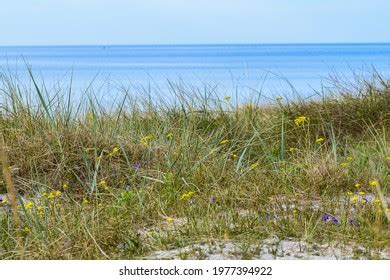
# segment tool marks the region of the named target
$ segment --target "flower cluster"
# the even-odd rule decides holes
[[[37,213],[38,217],[42,218],[44,215],[44,207],[40,205],[40,206],[37,207]]]
[[[350,167],[349,166],[351,162],[352,162],[353,158],[352,156],[349,156],[345,158],[345,161],[340,163],[340,166],[344,168]]]
[[[109,189],[108,185],[106,180],[101,180],[98,184],[99,187],[105,191],[108,191]]]
[[[309,117],[305,116],[301,115],[303,116],[300,116],[294,119],[294,122],[296,126],[298,126],[302,125],[307,122],[309,121]]]
[[[234,160],[238,158],[238,155],[234,153],[233,153],[229,156]]]
[[[87,113],[86,118],[87,121],[92,122],[94,119],[94,114],[92,112],[88,112],[90,113]]]
[[[321,219],[321,221],[328,222],[332,223],[336,225],[340,225],[341,224],[339,220],[334,216],[327,213],[324,213]]]
[[[379,182],[376,180],[371,180],[370,182],[369,180],[369,184],[371,187],[375,187],[379,185]]]
[[[152,134],[148,134],[150,135],[143,136],[140,141],[141,143],[144,147],[148,147],[150,144],[151,140],[155,138],[156,137]]]
[[[219,142],[221,143],[218,144],[223,145],[228,144],[230,141],[226,139],[225,139]]]
[[[53,199],[57,198],[61,196],[62,192],[58,190],[54,191],[53,191],[48,194],[46,192],[42,193],[43,198],[44,197],[47,197],[49,199]]]
[[[195,193],[191,191],[185,193],[184,192],[180,198],[180,200],[190,200]]]
[[[25,209],[28,209],[26,210],[30,209],[35,205],[33,201],[30,200],[29,202],[24,205]]]
[[[324,142],[326,140],[322,137],[317,137],[315,141],[317,144],[320,144]]]
[[[121,148],[115,147],[113,147],[113,148],[109,154],[109,157],[111,157],[119,153],[120,149]]]

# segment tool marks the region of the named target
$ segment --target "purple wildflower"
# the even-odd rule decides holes
[[[215,204],[217,200],[215,196],[211,196],[209,200],[210,205],[211,204]]]
[[[133,164],[133,168],[137,170],[141,168],[141,164],[138,162],[137,162]]]
[[[340,222],[336,217],[326,213],[324,213],[321,219],[321,221],[328,222],[328,221],[333,223],[337,225],[338,225],[342,224]]]
[[[321,221],[328,221],[330,219],[330,215],[326,213],[322,216]]]
[[[336,217],[332,216],[331,215],[331,220],[334,224],[338,225],[342,224],[340,222]]]
[[[3,197],[1,195],[0,197],[0,202],[4,201],[3,200]]]
[[[355,218],[351,217],[348,218],[348,223],[352,226],[358,227],[359,225]]]
[[[266,219],[268,222],[271,218],[271,215],[268,213],[266,213]]]

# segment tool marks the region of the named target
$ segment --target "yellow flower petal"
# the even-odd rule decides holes
[[[226,139],[219,142],[221,143],[219,144],[223,145],[229,143],[229,140]]]
[[[370,182],[369,180],[369,185],[373,187],[375,187],[379,185],[379,182],[376,180],[371,180]]]

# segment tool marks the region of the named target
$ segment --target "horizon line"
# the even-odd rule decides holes
[[[0,45],[0,48],[5,47],[85,47],[96,46],[109,47],[132,46],[143,46],[141,47],[150,46],[224,46],[229,45],[233,46],[246,45],[260,46],[275,45],[328,45],[369,45],[390,44],[390,42],[381,42],[376,42],[310,42],[288,43],[287,42],[281,43],[163,43],[153,44],[149,43],[143,44],[101,44],[103,43],[95,44],[34,44],[27,44],[23,45],[13,44]]]

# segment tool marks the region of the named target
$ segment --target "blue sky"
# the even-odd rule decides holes
[[[0,0],[0,45],[60,45],[83,44],[177,44],[200,43],[268,43],[341,42],[390,42],[390,14],[390,0],[384,0]]]

